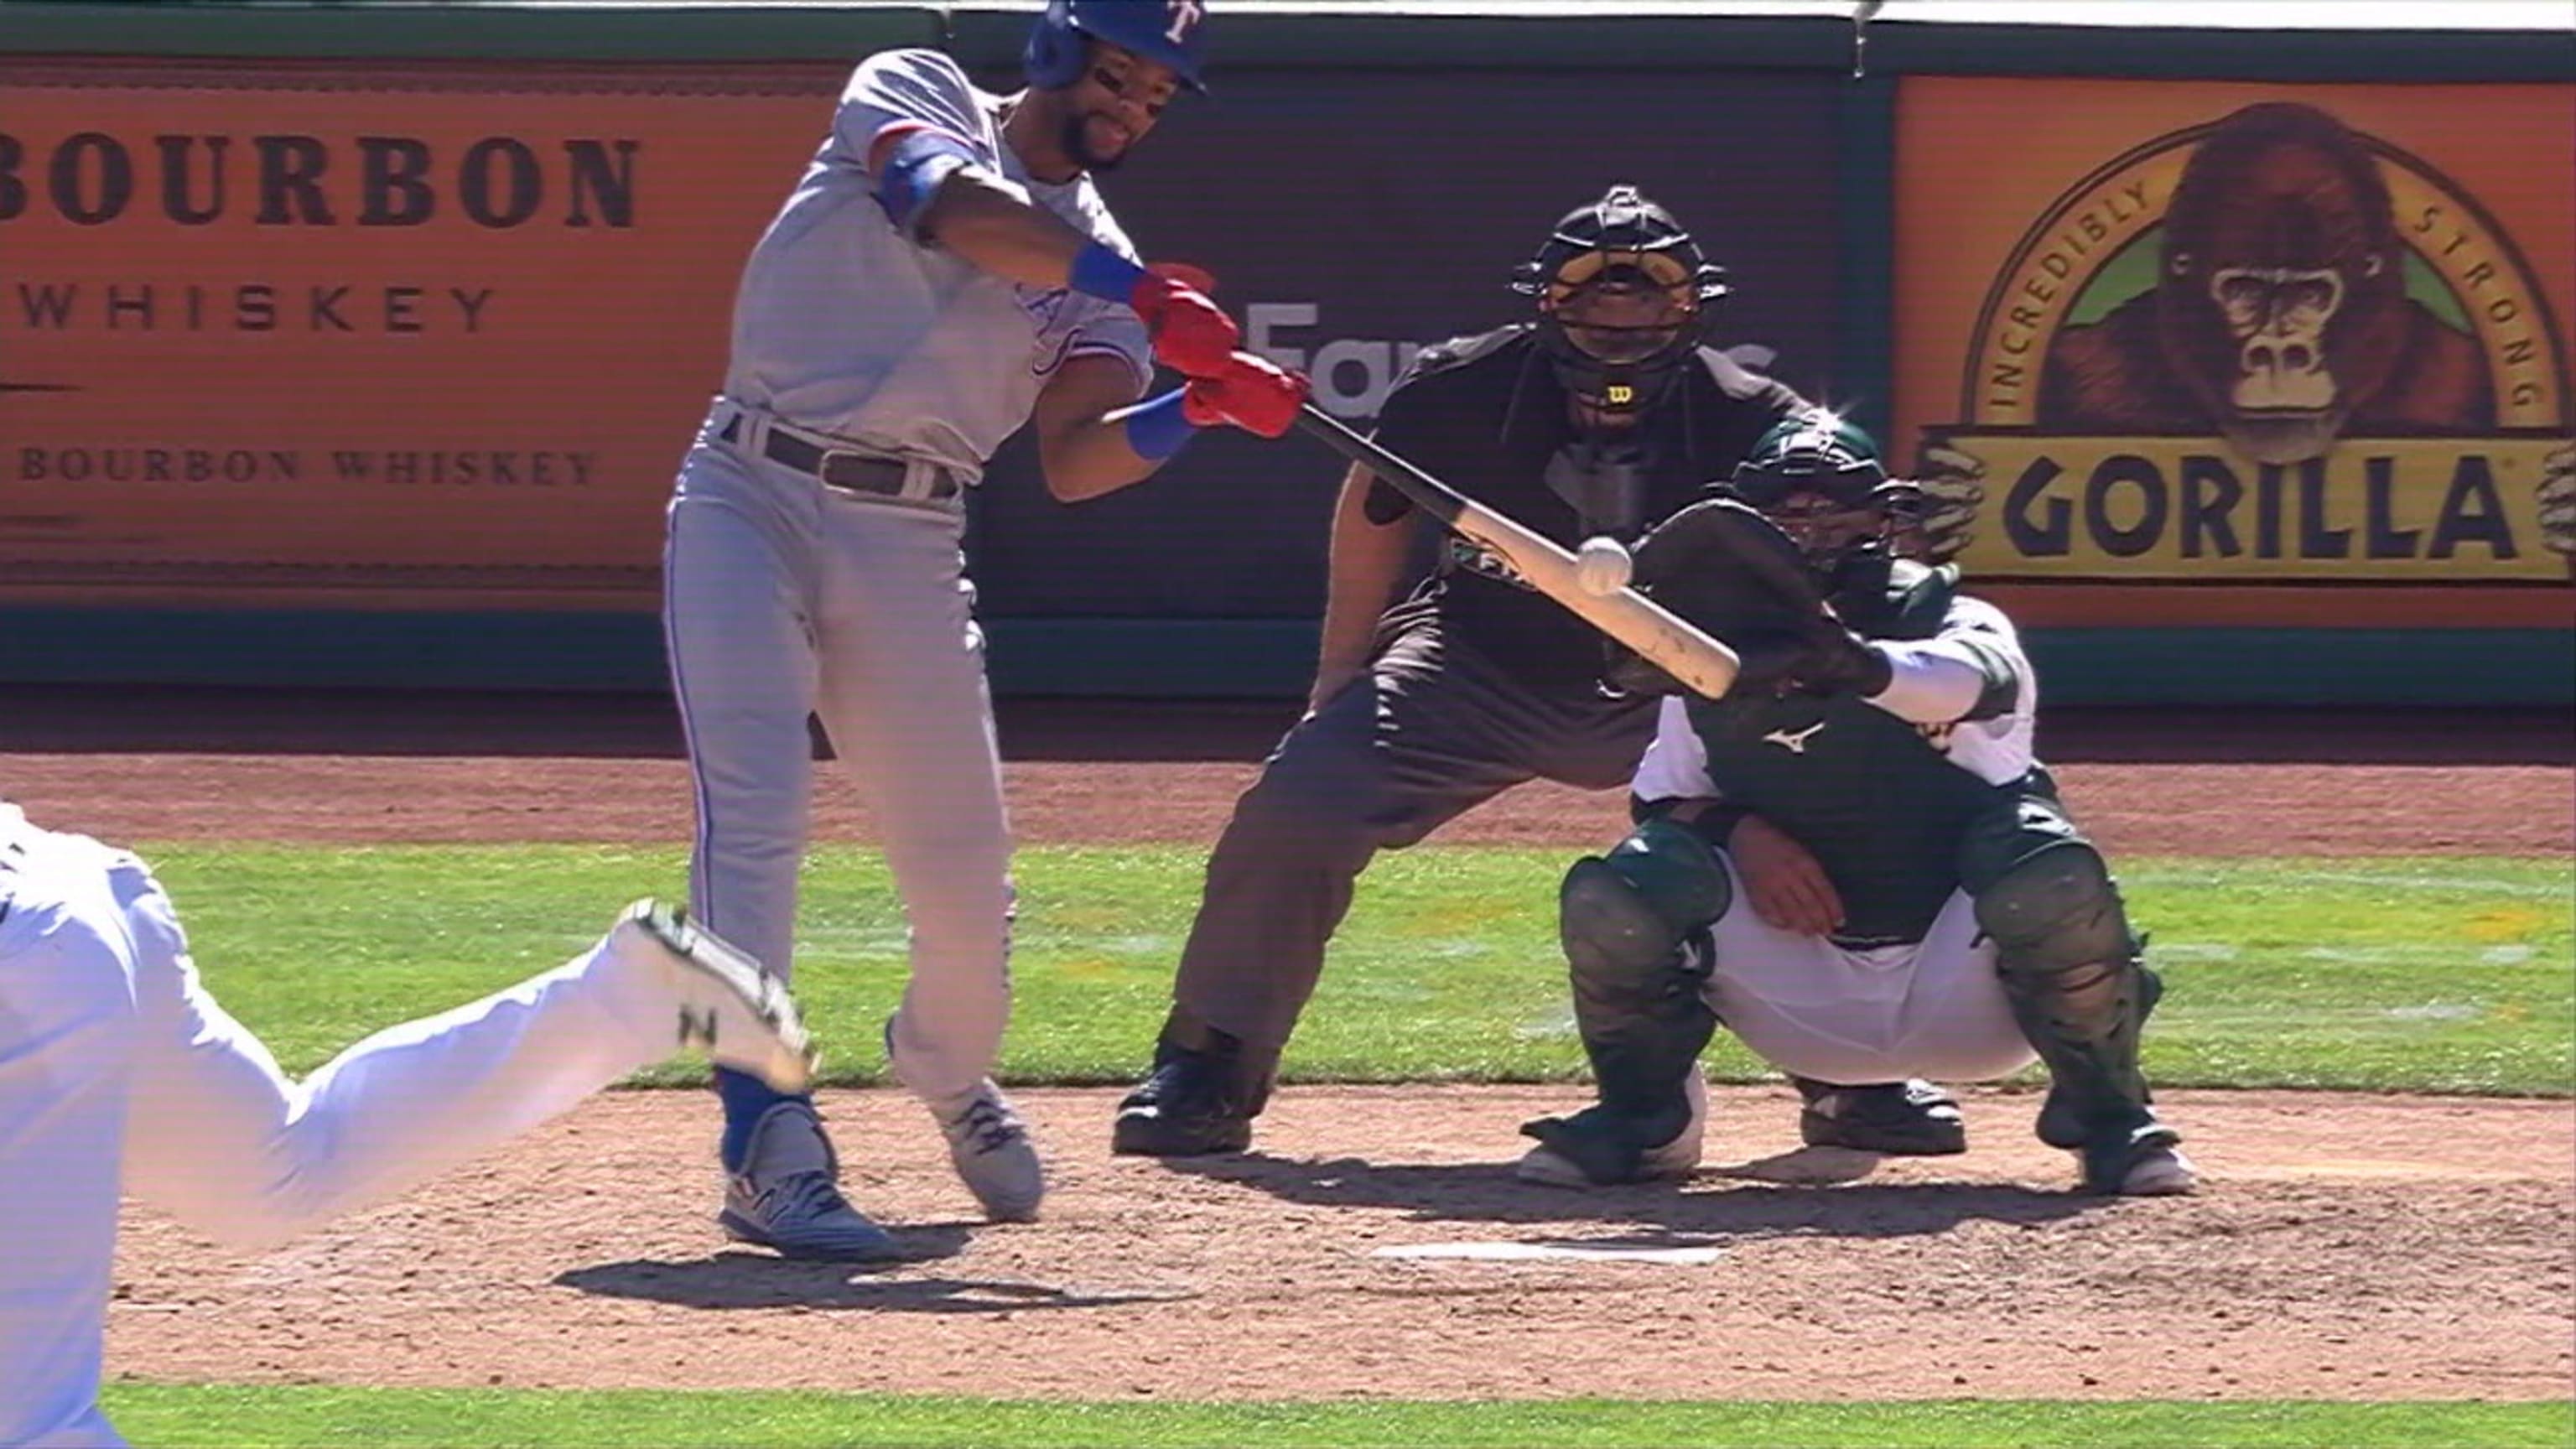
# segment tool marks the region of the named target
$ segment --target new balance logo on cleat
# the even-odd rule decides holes
[[[1804,730],[1793,733],[1785,729],[1775,730],[1763,736],[1763,743],[1776,744],[1792,753],[1803,755],[1808,740],[1824,728],[1827,722],[1820,720]]]

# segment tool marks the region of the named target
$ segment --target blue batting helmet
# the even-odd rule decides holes
[[[1189,90],[1205,91],[1199,69],[1207,6],[1204,0],[1050,0],[1026,43],[1024,66],[1029,84],[1040,89],[1058,89],[1075,84],[1082,75],[1086,56],[1083,38],[1089,36],[1170,68]]]

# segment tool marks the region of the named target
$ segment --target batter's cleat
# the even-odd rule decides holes
[[[1638,1150],[1618,1142],[1615,1122],[1606,1132],[1598,1128],[1609,1120],[1595,1106],[1566,1119],[1546,1119],[1523,1126],[1523,1133],[1540,1138],[1540,1145],[1527,1150],[1513,1169],[1516,1179],[1534,1184],[1575,1189],[1688,1178],[1701,1163],[1709,1102],[1704,1077],[1694,1070],[1684,1088],[1690,1114],[1679,1132],[1664,1142]]]
[[[719,1224],[734,1240],[770,1248],[789,1258],[841,1261],[883,1260],[902,1256],[893,1238],[844,1199],[838,1185],[838,1159],[810,1102],[793,1098],[770,1106],[754,1125],[741,1170],[730,1177]]]
[[[1023,1122],[989,1078],[971,1092],[948,1103],[933,1104],[932,1111],[948,1141],[951,1160],[959,1176],[994,1222],[1031,1222],[1037,1220],[1045,1190],[1043,1166]]]
[[[989,1077],[968,1092],[940,1100],[923,1099],[948,1142],[951,1160],[956,1172],[994,1222],[1031,1222],[1037,1219],[1046,1184],[1043,1167],[1024,1123]],[[890,1016],[882,1027],[882,1039],[891,1064],[894,1054],[895,1020]]]
[[[683,910],[647,898],[629,907],[614,930],[649,940],[664,965],[666,981],[676,1002],[676,1037],[680,1048],[699,1050],[720,1065],[756,1076],[779,1093],[796,1094],[809,1089],[816,1056],[787,985],[743,952],[692,923]]]
[[[1794,1076],[1790,1078],[1804,1100],[1799,1122],[1801,1138],[1807,1146],[1843,1148],[1886,1155],[1925,1156],[1959,1154],[1967,1149],[1965,1121],[1956,1098],[1923,1079],[1859,1086],[1841,1086]]]
[[[1154,1072],[1120,1103],[1113,1125],[1112,1152],[1121,1155],[1176,1157],[1239,1153],[1249,1148],[1253,1119],[1232,1090],[1241,1075],[1232,1038],[1210,1030],[1213,1049],[1182,1047],[1167,1039],[1157,1044]]]

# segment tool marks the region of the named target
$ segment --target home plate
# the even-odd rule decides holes
[[[1393,1245],[1372,1249],[1369,1256],[1408,1259],[1466,1259],[1495,1261],[1550,1260],[1642,1262],[1666,1264],[1704,1264],[1719,1260],[1723,1250],[1715,1246],[1658,1246],[1618,1242],[1539,1241],[1468,1241],[1460,1242]]]

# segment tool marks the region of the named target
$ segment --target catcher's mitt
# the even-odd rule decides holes
[[[1736,690],[1799,687],[1818,692],[1875,692],[1886,687],[1887,661],[1846,628],[1825,599],[1794,541],[1761,512],[1735,498],[1717,496],[1689,505],[1643,536],[1634,549],[1634,584],[1672,612],[1735,649],[1743,662]],[[1614,651],[1608,678],[1613,685],[1634,694],[1679,693],[1683,688],[1662,670],[1623,650]]]

